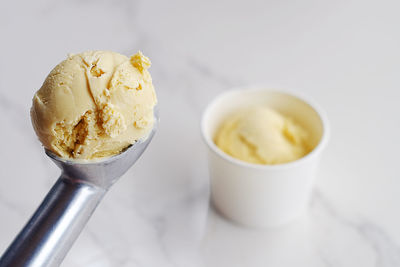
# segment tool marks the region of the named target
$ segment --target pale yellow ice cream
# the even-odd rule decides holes
[[[45,147],[63,158],[92,159],[110,156],[120,153],[123,149],[148,135],[153,126],[153,109],[157,101],[151,77],[147,69],[151,66],[150,60],[140,52],[129,58],[118,53],[107,51],[89,51],[80,54],[70,55],[52,70],[34,97],[31,112],[32,124],[40,140]]]
[[[226,119],[222,124],[215,137],[215,144],[222,150],[233,157],[248,162],[258,164],[278,164],[290,162],[305,156],[311,150],[308,141],[308,134],[306,130],[298,124],[289,118],[284,116],[276,111],[265,106],[257,106],[247,109],[241,110]]]

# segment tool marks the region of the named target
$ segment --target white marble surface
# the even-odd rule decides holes
[[[345,267],[400,266],[400,177],[399,173],[400,99],[400,21],[398,1],[362,1],[350,0],[328,1],[131,1],[127,0],[109,1],[48,1],[17,1],[0,2],[0,117],[2,148],[0,152],[0,252],[4,250],[40,202],[60,172],[45,155],[30,125],[29,110],[33,93],[37,90],[52,67],[69,53],[92,49],[108,49],[130,54],[140,49],[153,60],[151,71],[158,95],[161,114],[160,129],[148,150],[137,164],[111,189],[65,260],[62,266],[204,266],[208,267],[263,266],[341,266]],[[208,180],[205,152],[199,132],[199,121],[203,108],[217,94],[232,87],[249,84],[265,84],[272,87],[289,88],[312,97],[328,112],[332,130],[331,140],[323,158],[309,214],[288,226],[273,230],[259,231],[241,228],[226,221],[208,208]]]

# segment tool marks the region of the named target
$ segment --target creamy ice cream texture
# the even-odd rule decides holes
[[[256,106],[247,109],[241,110],[227,118],[222,124],[216,135],[214,140],[217,146],[226,153],[235,158],[248,162],[258,164],[277,164],[286,163],[301,158],[310,152],[311,148],[308,141],[309,135],[305,129],[291,119],[266,106]]]
[[[139,52],[129,58],[118,53],[107,51],[90,51],[79,54],[71,55],[52,70],[44,82],[42,86],[34,96],[31,111],[31,116],[33,127],[44,147],[64,158],[83,159],[92,159],[110,156],[120,153],[123,149],[134,143],[139,139],[145,138],[152,128],[154,118],[153,109],[157,101],[155,92],[150,74],[147,70],[151,64],[149,59]]]

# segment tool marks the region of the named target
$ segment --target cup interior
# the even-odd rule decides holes
[[[310,135],[309,144],[313,149],[320,145],[327,135],[327,121],[323,112],[319,107],[292,94],[284,92],[256,88],[254,89],[246,89],[232,90],[222,94],[209,104],[203,115],[202,122],[202,129],[204,138],[207,144],[214,150],[219,150],[214,143],[215,135],[224,120],[239,110],[257,105],[264,105],[274,109],[284,115],[292,119],[306,129]]]

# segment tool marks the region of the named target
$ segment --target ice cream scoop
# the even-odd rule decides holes
[[[148,70],[151,64],[149,59],[139,52],[129,58],[124,55],[109,51],[88,51],[78,54],[70,55],[53,69],[45,80],[42,86],[34,96],[31,111],[31,118],[34,129],[42,144],[57,155],[66,158],[83,159],[87,160],[105,157],[117,154],[143,136],[149,133],[152,128],[153,120],[153,109],[157,101],[155,92],[150,74]]]
[[[40,206],[0,259],[0,267],[39,266],[44,267],[59,266],[101,200],[110,187],[137,161],[150,142],[156,130],[157,116],[154,125],[146,140],[140,140],[120,154],[99,161],[80,163],[75,160],[67,160],[59,157],[47,149],[46,153],[63,172]]]
[[[42,267],[59,266],[106,192],[139,158],[150,142],[157,129],[158,113],[154,110],[156,99],[150,75],[146,70],[149,66],[149,60],[139,53],[129,58],[112,52],[96,51],[73,56],[59,64],[49,75],[41,89],[35,95],[31,112],[33,126],[48,155],[63,172],[32,217],[18,235],[0,259],[0,267],[38,266]],[[104,79],[96,79],[104,75]]]

